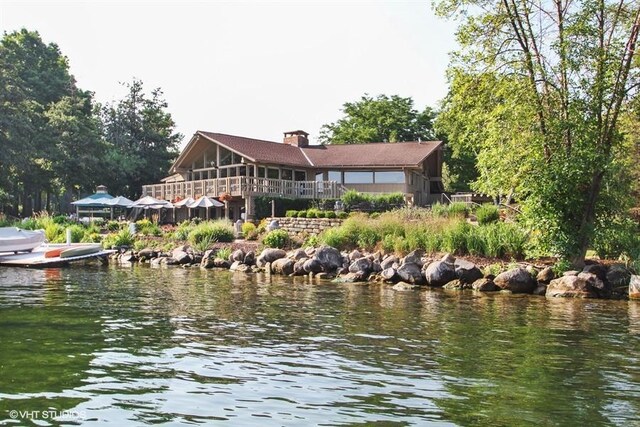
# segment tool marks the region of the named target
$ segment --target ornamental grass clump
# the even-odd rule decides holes
[[[262,241],[263,245],[270,248],[276,248],[283,249],[288,245],[289,241],[289,237],[287,231],[282,229],[276,229],[278,230],[273,230],[266,234]]]
[[[217,221],[213,221],[203,222],[197,225],[189,232],[187,240],[193,245],[211,244],[217,242],[232,242],[234,239],[234,230],[232,225],[229,221],[223,220],[219,220]]]
[[[475,212],[478,224],[483,225],[492,223],[497,222],[500,218],[499,210],[497,206],[490,204],[484,204],[478,208]]]

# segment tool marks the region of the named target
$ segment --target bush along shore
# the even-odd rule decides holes
[[[356,250],[342,252],[331,246],[308,247],[287,251],[277,248],[265,248],[258,253],[245,245],[235,244],[200,252],[187,245],[182,245],[166,253],[145,249],[138,252],[128,251],[114,255],[115,260],[128,263],[137,262],[160,266],[165,265],[198,266],[206,269],[217,268],[246,273],[262,272],[290,276],[308,276],[320,279],[331,279],[336,283],[379,283],[391,285],[395,291],[409,291],[426,286],[454,290],[469,289],[482,292],[498,291],[539,295],[550,297],[595,298],[627,298],[631,283],[640,286],[640,276],[634,276],[628,268],[620,264],[607,265],[595,263],[589,264],[581,271],[567,271],[560,275],[551,266],[537,267],[531,264],[520,263],[498,269],[495,264],[482,267],[466,259],[445,254],[438,257],[428,256],[421,250],[415,250],[403,257],[379,252],[369,253]]]

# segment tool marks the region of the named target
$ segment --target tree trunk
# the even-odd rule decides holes
[[[595,223],[595,214],[596,202],[600,194],[602,181],[605,173],[600,171],[594,174],[589,188],[587,193],[580,225],[576,236],[577,245],[574,253],[570,258],[572,265],[576,268],[584,268],[586,253],[591,243],[591,239]]]

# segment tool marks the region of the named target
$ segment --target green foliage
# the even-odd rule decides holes
[[[345,210],[349,211],[358,209],[368,211],[382,212],[397,208],[404,206],[404,195],[401,193],[394,193],[374,195],[364,193],[360,193],[354,190],[349,190],[344,193],[341,199],[343,203]]]
[[[108,231],[113,232],[120,230],[121,225],[120,222],[113,220],[107,222],[106,227]]]
[[[298,211],[296,210],[287,210],[285,214],[285,216],[290,218],[293,217],[297,217],[298,213]]]
[[[266,247],[275,248],[282,248],[286,247],[289,241],[289,237],[287,231],[282,229],[276,229],[278,230],[273,230],[266,234],[262,241],[262,242]]]
[[[188,238],[189,234],[192,230],[194,226],[188,221],[184,221],[179,224],[173,234],[173,239],[177,241],[186,241]]]
[[[480,225],[485,225],[490,223],[497,222],[500,218],[499,210],[498,207],[492,204],[484,204],[475,211],[477,220]]]
[[[56,243],[65,242],[65,230],[64,226],[55,223],[52,221],[45,225],[44,229],[46,238],[49,242]]]
[[[304,241],[302,246],[307,247],[311,246],[312,247],[318,247],[320,244],[320,240],[317,235],[310,235]]]
[[[347,219],[349,216],[350,215],[346,212],[341,212],[337,213],[337,218],[342,219]]]
[[[216,242],[230,242],[234,240],[234,230],[231,222],[220,220],[216,221],[203,222],[194,227],[188,234],[188,241],[197,248],[200,245],[210,245]]]
[[[271,201],[275,199],[275,216],[280,217],[285,216],[287,211],[292,210],[305,210],[309,208],[311,204],[311,200],[305,199],[294,199],[275,197],[259,196],[254,198],[255,204],[255,214],[258,219],[271,217],[272,210]]]
[[[232,249],[229,247],[226,247],[218,249],[215,256],[224,260],[229,260],[232,254]]]
[[[124,229],[116,233],[111,233],[105,236],[102,242],[103,247],[106,249],[122,247],[130,247],[134,244],[135,240],[134,236],[130,233],[128,229]]]
[[[449,205],[448,206],[448,213],[449,217],[466,217],[468,214],[468,208],[465,202],[456,202]]]
[[[306,218],[307,216],[307,211],[305,210],[300,210],[302,211],[297,211],[297,217],[300,218]]]
[[[333,211],[326,211],[325,213],[325,217],[331,219],[333,219],[337,217],[336,213]]]
[[[622,256],[628,259],[635,260],[640,260],[640,225],[629,218],[625,217],[614,217],[606,227],[597,228],[593,240],[593,247],[600,258],[616,259]]]
[[[579,2],[569,7],[551,2],[537,4],[535,8],[525,2],[493,2],[441,0],[436,7],[441,15],[459,19],[458,39],[460,46],[449,69],[451,87],[438,121],[454,151],[472,153],[476,158],[477,179],[470,186],[476,191],[507,200],[516,195],[523,213],[521,220],[532,232],[532,244],[541,252],[554,253],[581,265],[593,237],[603,253],[617,253],[620,249],[598,237],[616,233],[616,221],[632,202],[632,152],[621,132],[631,130],[620,121],[633,97],[637,98],[638,66],[634,53],[640,28],[638,5],[630,1]]]
[[[432,122],[435,114],[428,106],[423,112],[415,111],[412,98],[405,98],[395,95],[391,96],[381,95],[374,98],[365,93],[360,100],[343,104],[344,117],[333,123],[326,124],[322,127],[319,140],[324,144],[345,144],[375,142],[389,142],[430,140],[434,138]]]
[[[72,243],[78,243],[83,241],[85,235],[88,230],[84,226],[76,224],[72,225],[67,228],[71,231],[71,239]],[[66,228],[63,234],[64,234],[63,242],[64,241],[66,241]]]
[[[257,228],[256,225],[250,222],[247,222],[243,223],[241,228],[242,232],[245,237],[249,234],[255,232]]]

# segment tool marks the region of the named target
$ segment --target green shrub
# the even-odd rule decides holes
[[[62,215],[57,215],[52,218],[53,222],[57,224],[64,225],[68,224],[69,222],[68,218],[66,216]]]
[[[232,242],[234,239],[234,230],[232,225],[230,222],[223,220],[216,221],[202,222],[196,226],[189,232],[187,240],[194,246],[203,245],[208,245],[217,242]]]
[[[286,247],[289,241],[289,237],[287,231],[282,229],[276,229],[278,230],[273,230],[266,234],[262,241],[265,246],[272,248],[279,248],[281,249]]]
[[[306,218],[307,216],[307,212],[306,210],[302,210],[297,212],[297,217],[300,218]]]
[[[346,212],[339,212],[337,215],[338,218],[341,219],[347,219],[349,216],[350,215]]]
[[[229,260],[231,256],[232,252],[231,248],[229,247],[224,247],[226,248],[222,248],[218,249],[215,255],[216,258],[220,258],[224,260]]]
[[[468,208],[466,203],[462,202],[453,202],[455,203],[451,203],[448,207],[448,216],[451,217],[466,217],[468,214]]]
[[[431,207],[431,211],[434,217],[444,217],[448,216],[449,211],[447,205],[439,203],[434,203]]]
[[[337,217],[336,213],[333,211],[325,211],[325,217],[328,218],[333,219]]]
[[[173,234],[173,239],[177,241],[184,241],[188,239],[188,236],[194,227],[189,221],[184,221],[180,223],[176,229]]]
[[[107,249],[119,247],[130,247],[134,244],[135,240],[134,236],[130,233],[128,229],[124,229],[116,233],[112,233],[105,236],[102,242],[104,248]]]
[[[250,222],[247,222],[243,223],[241,228],[243,235],[245,238],[250,234],[254,233],[257,229],[256,225]]]
[[[319,240],[326,245],[341,249],[347,248],[348,244],[348,240],[343,232],[340,227],[325,230],[319,237]]]
[[[497,206],[490,204],[484,204],[476,210],[476,216],[477,220],[480,225],[484,225],[496,222],[500,219],[499,210]]]
[[[285,214],[285,216],[290,218],[295,217],[297,217],[298,213],[298,211],[296,210],[287,210]]]
[[[313,209],[308,209],[306,213],[306,218],[316,218],[317,216],[317,211]]]
[[[594,234],[592,246],[600,258],[605,258],[616,259],[622,256],[632,260],[640,260],[640,226],[630,218],[614,218],[596,228]]]
[[[310,247],[308,246],[314,247],[318,247],[320,243],[320,238],[316,235],[312,235],[308,237],[307,237],[303,243],[304,248],[305,247]]]
[[[54,242],[58,243],[60,242],[64,242],[65,238],[65,227],[52,221],[44,227],[45,235],[46,239],[50,242]]]
[[[82,241],[87,230],[86,228],[80,225],[76,224],[75,224],[68,227],[71,231],[71,240],[73,243],[77,243],[82,242]],[[64,241],[66,241],[66,229],[65,232]]]
[[[102,235],[98,233],[86,231],[81,241],[81,243],[100,243],[102,240]]]
[[[326,212],[324,211],[317,211],[316,213],[316,217],[319,218],[326,218]]]
[[[118,221],[112,220],[107,222],[106,227],[108,231],[113,232],[118,231],[120,228],[120,224]]]

